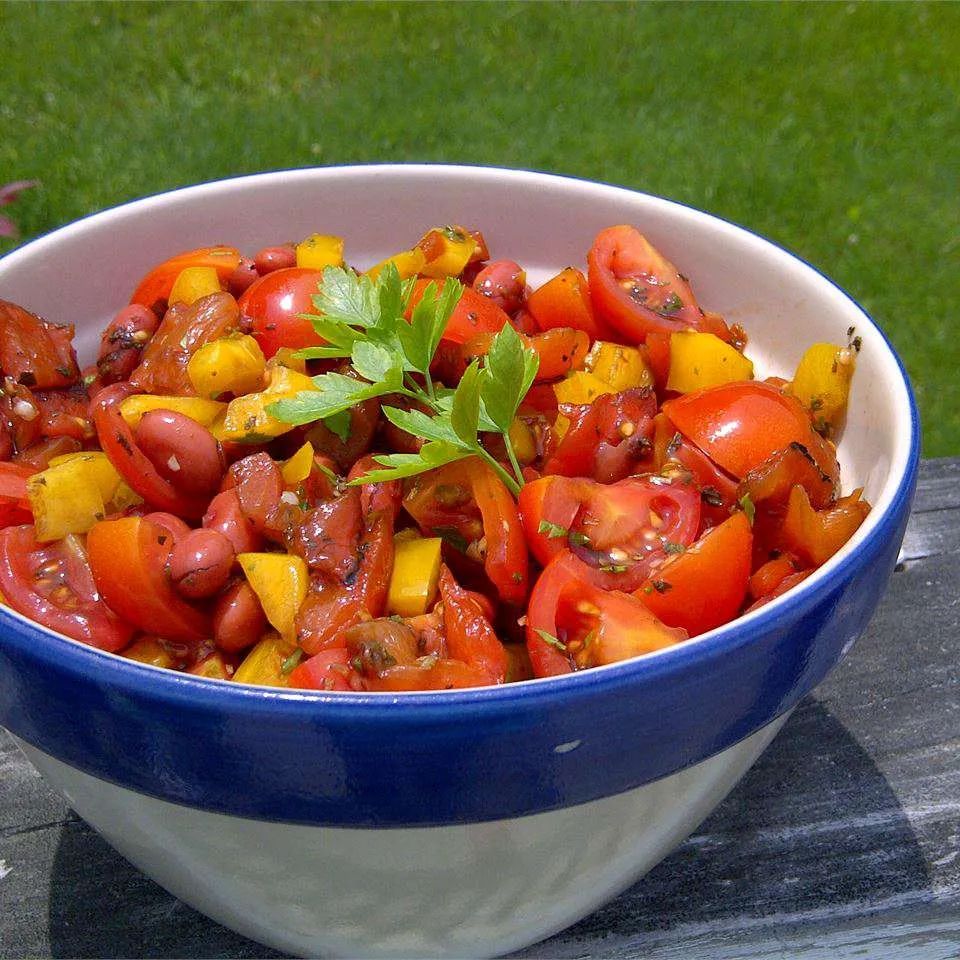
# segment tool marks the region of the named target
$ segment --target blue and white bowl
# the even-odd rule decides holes
[[[276,948],[302,955],[491,955],[517,949],[570,925],[635,881],[682,841],[732,788],[777,732],[794,705],[839,662],[869,621],[895,562],[911,503],[918,459],[918,421],[906,374],[885,337],[856,303],[811,266],[747,230],[678,204],[619,188],[529,172],[450,166],[367,166],[280,172],[217,182],[155,196],[89,217],[24,246],[0,261],[0,294],[54,320],[76,322],[82,352],[92,356],[99,332],[149,266],[183,249],[225,241],[247,250],[318,231],[346,236],[349,261],[365,267],[404,247],[425,227],[455,221],[481,227],[493,251],[526,265],[534,285],[568,264],[582,264],[595,232],[614,223],[633,223],[691,277],[701,303],[748,328],[753,356],[763,374],[789,375],[807,344],[823,340],[844,342],[851,326],[863,339],[840,456],[846,490],[862,485],[874,509],[849,544],[793,592],[734,623],[671,649],[576,675],[523,682],[494,689],[400,694],[327,694],[232,685],[143,666],[60,637],[6,609],[0,610],[0,716],[40,772],[123,855],[182,900],[236,931]]]

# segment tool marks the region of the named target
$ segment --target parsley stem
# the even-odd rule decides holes
[[[503,435],[504,442],[508,457],[516,478],[522,488],[524,480],[521,468],[516,456],[513,444],[508,432],[504,432]]]
[[[489,463],[514,497],[518,497],[522,484],[522,476],[520,485],[500,463],[481,446],[477,450],[478,454]]]

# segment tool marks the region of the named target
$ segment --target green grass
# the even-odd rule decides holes
[[[655,5],[455,4],[6,4],[0,4],[0,33],[6,40],[0,79],[0,181],[37,177],[44,185],[5,210],[19,220],[25,239],[105,206],[188,183],[266,169],[378,160],[460,161],[536,168],[618,183],[681,200],[751,227],[801,254],[849,290],[889,333],[912,374],[924,420],[926,455],[960,454],[960,406],[954,371],[960,366],[960,331],[954,317],[960,298],[960,81],[960,6],[944,4],[675,4]]]

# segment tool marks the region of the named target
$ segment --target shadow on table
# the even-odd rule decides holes
[[[637,936],[691,922],[710,922],[744,915],[793,914],[860,901],[876,902],[907,890],[922,890],[930,885],[926,865],[914,834],[889,785],[862,747],[822,705],[810,698],[802,703],[775,741],[733,793],[679,850],[624,894],[562,935],[584,941],[608,934]],[[49,942],[53,957],[278,957],[277,953],[234,934],[181,903],[132,867],[83,823],[64,826],[50,879]],[[553,940],[529,948],[525,955],[550,956]]]

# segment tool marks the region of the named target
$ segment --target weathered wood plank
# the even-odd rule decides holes
[[[566,932],[517,955],[529,957],[642,957],[657,960],[750,958],[820,960],[873,956],[928,960],[960,956],[960,675],[960,459],[924,463],[907,541],[910,552],[867,632],[838,670],[797,711],[754,769],[691,839],[640,883]],[[219,927],[174,899],[127,864],[52,795],[0,730],[0,957],[254,957],[274,954]]]

